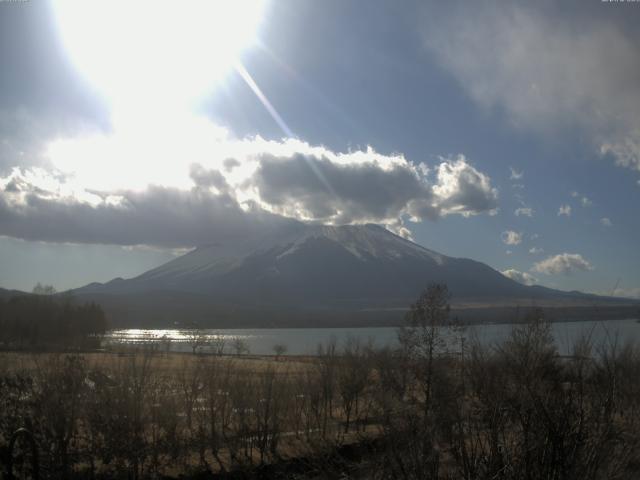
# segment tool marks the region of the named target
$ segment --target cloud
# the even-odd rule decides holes
[[[12,175],[12,181],[18,191],[0,194],[0,234],[27,240],[57,242],[132,245],[151,245],[169,248],[187,247],[263,234],[270,229],[293,221],[269,213],[259,208],[242,209],[235,200],[227,195],[214,193],[197,187],[186,190],[165,187],[151,186],[142,192],[122,191],[108,195],[76,190],[71,186],[40,171],[40,177],[35,179],[17,169]]]
[[[541,248],[537,247],[533,247],[529,249],[529,253],[532,254],[540,254],[544,252],[545,251]]]
[[[611,221],[608,217],[604,217],[600,219],[600,222],[603,226],[610,227],[613,225]]]
[[[544,135],[561,135],[564,129],[576,126],[589,136],[594,150],[604,156],[610,156],[618,166],[640,170],[640,57],[638,53],[638,34],[623,21],[603,20],[601,14],[588,8],[570,8],[570,15],[551,1],[502,4],[464,4],[441,10],[435,16],[431,10],[423,18],[422,32],[425,47],[479,106],[504,114],[516,128],[534,131]]]
[[[551,256],[539,262],[535,263],[532,270],[541,273],[550,275],[553,274],[561,274],[568,275],[576,271],[584,271],[593,270],[592,265],[579,254],[565,253]]]
[[[433,205],[438,215],[443,216],[457,214],[467,217],[483,213],[493,215],[497,214],[498,198],[498,190],[492,187],[490,177],[473,167],[462,154],[452,158],[440,157],[440,163],[436,170],[436,180],[432,188],[434,198]],[[427,214],[421,216],[422,202],[418,201],[409,205],[408,212],[412,217],[421,218],[429,218],[429,209],[427,205]]]
[[[199,164],[192,164],[190,170],[190,176],[196,186],[202,188],[210,190],[213,189],[218,193],[222,194],[226,194],[230,192],[230,187],[222,173],[218,170],[210,169],[212,170],[207,170]]]
[[[594,203],[586,196],[582,195],[575,191],[574,191],[572,192],[571,193],[571,197],[575,198],[579,198],[580,204],[584,207],[588,207],[592,205]]]
[[[132,144],[115,134],[58,140],[50,146],[50,159],[55,168],[15,168],[5,176],[0,175],[0,234],[29,240],[130,245],[144,244],[175,248],[194,246],[240,235],[253,235],[282,223],[301,221],[341,224],[374,222],[382,225],[409,239],[411,232],[404,223],[406,218],[412,221],[433,220],[449,215],[469,216],[496,212],[498,195],[489,177],[475,168],[464,156],[442,158],[432,170],[422,163],[416,165],[400,155],[382,155],[371,149],[341,153],[293,139],[269,142],[260,138],[231,139],[211,125],[196,124],[176,138],[158,134],[152,129]],[[159,143],[149,147],[151,136]]]
[[[373,222],[392,224],[407,213],[414,222],[455,214],[470,216],[485,212],[491,213],[497,206],[497,191],[491,186],[489,177],[477,170],[462,156],[451,159],[442,159],[435,170],[436,175],[434,183],[422,171],[402,157],[386,158],[369,149],[368,151],[342,155],[328,154],[321,155],[296,153],[289,156],[259,155],[257,169],[248,181],[255,190],[259,203],[268,210],[288,217],[334,224]]]
[[[600,147],[600,153],[604,156],[611,156],[615,159],[615,163],[620,166],[637,170],[640,170],[640,131],[637,130],[626,133],[622,133],[616,138],[611,141],[603,141]]]
[[[532,217],[534,212],[532,208],[526,207],[520,207],[522,208],[517,208],[514,212],[516,216],[523,216]]]
[[[521,243],[522,239],[522,234],[518,232],[507,230],[502,233],[501,236],[502,241],[507,245],[517,245]]]
[[[504,276],[524,285],[529,285],[527,286],[534,285],[538,281],[535,277],[530,274],[526,272],[522,272],[514,269],[508,269],[501,272]]]
[[[349,223],[360,220],[389,220],[397,218],[410,202],[425,200],[433,210],[432,216],[436,217],[440,215],[431,187],[420,179],[410,164],[402,161],[384,168],[374,161],[352,162],[336,162],[326,156],[307,155],[298,153],[288,156],[260,155],[257,170],[250,180],[258,193],[259,200],[268,208],[280,214],[296,218],[335,223]]]
[[[560,206],[557,215],[560,216],[571,216],[572,209],[570,205],[566,205],[566,204]]]
[[[48,158],[43,153],[47,143],[53,138],[79,132],[86,133],[99,131],[98,126],[78,117],[63,112],[41,111],[36,115],[26,108],[0,110],[0,176],[7,175],[15,166],[44,167],[49,165]]]
[[[519,180],[523,178],[524,174],[524,172],[517,172],[514,168],[510,167],[509,166],[510,172],[510,180]]]

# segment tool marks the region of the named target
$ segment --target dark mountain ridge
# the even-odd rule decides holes
[[[213,326],[338,325],[398,323],[402,312],[429,283],[446,283],[452,294],[453,305],[463,312],[486,308],[511,308],[518,306],[588,307],[597,304],[608,306],[634,303],[622,299],[555,290],[539,286],[526,286],[513,281],[487,265],[470,259],[445,256],[400,237],[377,225],[333,226],[295,224],[272,230],[261,237],[247,238],[232,244],[214,244],[203,246],[132,279],[118,278],[104,284],[94,283],[73,291],[74,295],[99,302],[116,323],[166,324],[195,322]]]

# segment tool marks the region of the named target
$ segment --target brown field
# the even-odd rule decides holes
[[[210,361],[232,362],[237,372],[248,375],[259,375],[267,371],[273,371],[279,375],[293,375],[307,373],[317,360],[314,356],[291,356],[283,355],[278,358],[274,356],[244,355],[228,355],[218,356],[207,354],[194,354],[182,352],[148,354],[150,366],[156,373],[163,375],[172,375],[185,368],[189,369],[195,367],[199,363]],[[49,363],[53,360],[70,354],[69,353],[47,352],[0,352],[0,371],[6,372],[25,371],[33,371],[43,364]],[[125,352],[83,352],[79,353],[85,360],[89,369],[100,368],[111,369],[125,362],[127,358],[138,357],[145,355],[144,350]]]
[[[611,343],[603,345],[577,344],[573,355],[561,358],[555,350],[548,323],[538,321],[518,327],[504,344],[494,349],[466,344],[462,354],[446,355],[434,353],[441,340],[438,331],[427,326],[408,331],[398,350],[376,350],[353,341],[340,351],[328,344],[315,357],[162,353],[157,350],[73,353],[0,352],[0,453],[14,430],[23,426],[32,431],[40,447],[41,463],[47,478],[170,478],[200,474],[225,475],[241,471],[246,479],[265,471],[280,472],[275,478],[478,479],[560,478],[569,480],[636,479],[640,473],[640,350]]]

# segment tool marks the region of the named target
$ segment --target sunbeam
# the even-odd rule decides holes
[[[296,138],[295,134],[291,130],[278,112],[260,88],[246,69],[240,62],[237,62],[235,66],[236,70],[241,76],[263,105],[267,111],[286,136],[290,138]],[[335,191],[320,170],[312,162],[308,161],[306,162],[321,183],[332,195],[335,195]]]

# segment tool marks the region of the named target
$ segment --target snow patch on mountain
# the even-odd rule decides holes
[[[443,265],[447,257],[404,239],[377,225],[370,224],[362,225],[329,226],[325,225],[305,225],[301,224],[286,229],[274,231],[260,237],[252,237],[229,243],[218,243],[200,247],[189,253],[142,275],[139,279],[150,280],[167,276],[178,277],[190,275],[221,274],[232,270],[240,265],[249,256],[273,250],[283,250],[275,257],[280,260],[296,252],[312,239],[325,239],[334,242],[361,260],[384,259],[398,259],[408,257],[428,258],[438,265]]]
[[[277,257],[282,258],[295,252],[311,238],[325,238],[338,244],[360,260],[375,259],[397,259],[405,257],[416,256],[429,258],[437,264],[442,266],[446,257],[402,238],[377,225],[369,224],[365,225],[330,226],[324,225],[310,226],[297,238],[293,242],[289,248]]]

